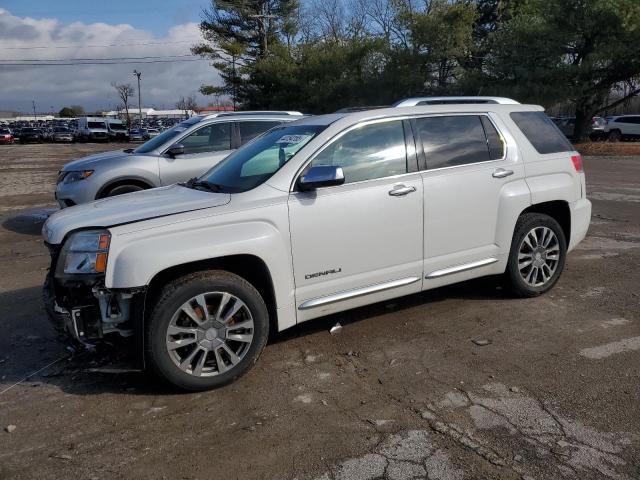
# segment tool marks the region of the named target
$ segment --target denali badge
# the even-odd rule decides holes
[[[321,276],[325,276],[326,275],[339,273],[341,272],[341,268],[336,268],[338,269],[332,269],[305,275],[306,280],[314,278]]]

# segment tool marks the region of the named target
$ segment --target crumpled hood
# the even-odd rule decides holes
[[[105,152],[91,155],[72,161],[64,165],[62,169],[64,171],[77,171],[81,170],[94,169],[102,162],[113,162],[122,159],[127,159],[136,154],[126,153],[121,150]]]
[[[98,227],[102,228],[180,213],[224,205],[230,202],[230,195],[225,193],[216,193],[187,188],[179,185],[151,189],[107,198],[84,204],[63,209],[51,215],[44,225],[42,231],[45,241],[51,244],[59,244],[70,231],[86,228]]]

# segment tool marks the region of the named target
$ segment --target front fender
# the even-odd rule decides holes
[[[277,308],[281,308],[293,303],[294,295],[293,269],[292,264],[286,204],[278,204],[255,210],[236,212],[232,215],[204,215],[199,218],[181,219],[179,214],[173,223],[157,225],[157,221],[141,222],[131,225],[110,228],[112,237],[105,280],[106,288],[129,288],[147,286],[157,274],[169,268],[192,262],[207,260],[233,255],[250,254],[262,259],[269,270],[273,281]]]

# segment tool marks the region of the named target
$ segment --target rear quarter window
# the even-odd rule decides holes
[[[542,112],[511,112],[510,117],[526,137],[538,153],[545,154],[565,152],[569,152],[574,150],[574,148],[561,131],[557,127],[553,121]]]

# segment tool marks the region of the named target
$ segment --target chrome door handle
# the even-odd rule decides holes
[[[395,187],[387,193],[392,196],[403,196],[416,191],[416,188],[412,186],[409,187],[401,184],[396,186]]]
[[[506,170],[502,168],[498,168],[493,172],[492,176],[495,178],[504,178],[513,174],[514,172],[511,170]]]

